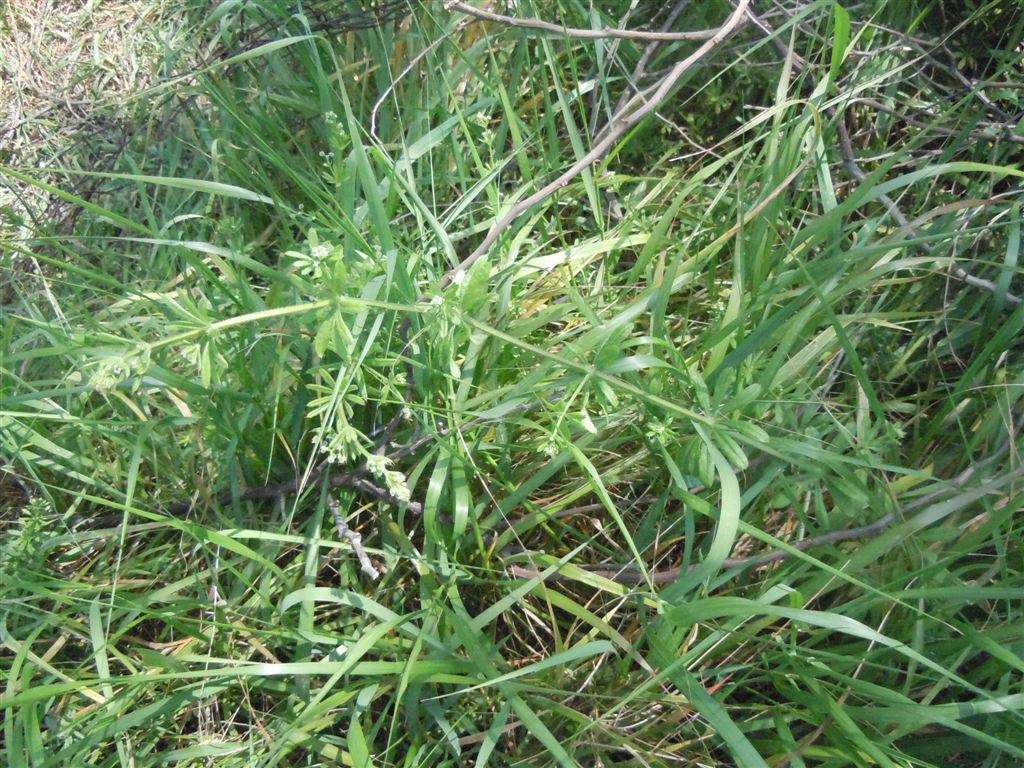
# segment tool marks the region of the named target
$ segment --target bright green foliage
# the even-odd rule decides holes
[[[36,498],[0,512],[0,701],[3,765],[434,766],[478,765],[1007,766],[1024,759],[1024,656],[1020,442],[1024,373],[1020,265],[1020,82],[1024,16],[1011,3],[978,5],[962,22],[986,27],[988,52],[933,50],[937,22],[923,3],[782,3],[768,16],[773,38],[750,23],[689,73],[667,104],[561,191],[527,211],[470,270],[451,272],[505,212],[587,154],[645,50],[636,40],[582,40],[476,22],[428,2],[370,29],[321,33],[324,9],[274,2],[188,4],[177,17],[209,60],[193,76],[170,79],[122,106],[140,127],[114,168],[66,175],[53,191],[83,209],[69,234],[40,221],[3,245],[6,295],[0,342],[0,451]],[[656,28],[665,19],[644,3],[519,2],[513,13],[588,27]],[[895,523],[870,537],[799,551],[786,544],[889,516]],[[383,575],[373,582],[334,528],[329,493]],[[688,6],[673,29],[716,27],[730,11],[726,2]],[[660,45],[645,70],[660,72],[693,50],[693,42]],[[791,556],[765,568],[733,567],[730,559],[783,546]],[[863,180],[843,162],[838,129],[845,120]],[[246,490],[295,480],[297,487],[253,499]],[[37,171],[2,167],[10,183],[32,183]],[[969,66],[976,91],[964,90],[959,66]],[[682,575],[662,584],[655,575],[674,566]],[[1000,31],[982,18],[999,10]]]

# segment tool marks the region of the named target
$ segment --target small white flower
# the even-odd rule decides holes
[[[105,393],[110,391],[134,377],[144,374],[150,365],[149,345],[138,344],[131,350],[126,351],[120,356],[101,359],[91,375],[89,383],[95,390]]]
[[[411,498],[411,493],[406,481],[406,477],[403,473],[396,471],[389,470],[385,472],[384,477],[388,492],[400,502],[408,502]]]
[[[330,249],[325,245],[321,244],[311,248],[310,255],[317,260],[325,260],[330,254]]]
[[[457,286],[461,286],[465,283],[466,277],[466,270],[459,270],[452,276],[452,283]]]
[[[660,421],[654,421],[648,425],[647,435],[650,440],[659,441],[665,437],[667,429],[666,424]]]
[[[89,383],[96,390],[103,393],[111,391],[120,383],[120,379],[108,365],[102,365],[92,373]]]
[[[332,442],[325,447],[324,450],[327,456],[327,461],[332,464],[346,464],[347,456],[343,446]]]
[[[560,453],[560,449],[554,440],[548,440],[542,447],[541,451],[549,458],[555,458]]]
[[[442,306],[443,302],[443,298],[439,295],[432,297],[430,305],[434,307],[438,307]]]
[[[386,471],[390,461],[388,458],[380,454],[372,454],[367,458],[366,467],[369,472],[375,476],[382,477]]]

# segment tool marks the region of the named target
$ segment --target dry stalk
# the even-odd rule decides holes
[[[897,512],[890,512],[871,524],[824,533],[793,543],[785,549],[778,548],[759,555],[725,559],[723,569],[759,567],[787,559],[795,553],[791,550],[804,551],[841,542],[875,537],[885,531],[898,517]],[[946,495],[961,489],[981,470],[993,464],[1016,446],[1017,435],[1024,429],[1024,416],[1012,426],[1007,439],[991,456],[972,464],[941,487],[903,506],[899,511],[901,516],[924,508]],[[632,585],[649,584],[659,585],[673,583],[685,572],[698,567],[650,570],[646,575],[631,563],[617,566],[579,566],[586,573],[608,579],[616,583]],[[539,568],[512,565],[509,570],[515,578],[551,581],[576,581],[570,577],[555,573],[546,576]],[[1024,470],[1019,468],[988,483],[993,489],[1020,477]]]
[[[363,573],[372,580],[377,580],[381,574],[373,564],[363,547],[361,534],[350,529],[341,514],[338,501],[330,494],[326,501],[334,519],[339,536],[350,544],[359,562]]]
[[[445,5],[446,10],[455,10],[484,20],[496,22],[506,26],[538,30],[552,33],[563,37],[585,39],[619,39],[663,42],[696,41],[710,40],[720,33],[722,28],[684,32],[661,32],[637,30],[605,28],[599,30],[568,27],[534,18],[514,17],[476,8],[459,0],[449,0]]]
[[[619,139],[666,100],[683,75],[694,65],[715,49],[740,26],[750,0],[740,0],[736,8],[723,25],[698,49],[677,64],[655,84],[635,95],[613,119],[590,151],[554,180],[533,194],[511,207],[491,228],[476,249],[441,278],[440,285],[442,289],[448,286],[459,272],[467,270],[482,257],[507,229],[527,210],[565,187],[593,163],[603,157]]]

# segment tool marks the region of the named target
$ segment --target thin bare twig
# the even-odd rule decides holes
[[[247,488],[238,492],[224,491],[213,498],[211,502],[206,502],[197,495],[188,501],[175,502],[166,508],[165,513],[173,517],[184,517],[202,504],[214,503],[220,506],[226,506],[236,501],[253,501],[274,499],[301,491],[313,480],[322,476],[322,470],[317,468],[307,476],[299,476],[283,482]],[[377,498],[394,506],[406,505],[410,512],[417,515],[422,514],[422,503],[412,500],[403,503],[385,489],[377,486],[366,478],[362,470],[327,474],[324,479],[330,488],[349,488]],[[75,528],[96,529],[120,525],[124,517],[121,513],[99,516],[77,515],[68,521],[68,527]]]
[[[660,585],[671,583],[677,580],[685,569],[679,567],[670,569],[649,571],[647,576],[631,564],[612,568],[603,568],[596,566],[579,566],[587,574],[599,576],[620,584],[636,585],[649,583]],[[794,549],[802,551],[850,540],[877,536],[895,521],[895,513],[889,513],[872,524],[830,532],[807,538],[790,545]],[[727,558],[723,563],[723,569],[759,567],[790,558],[793,552],[782,549],[775,549],[763,554],[737,558]],[[518,578],[536,578],[542,575],[540,570],[512,565],[509,571]],[[547,579],[565,580],[569,577],[556,574]],[[694,564],[685,570],[692,570],[698,566]]]
[[[759,28],[770,40],[771,44],[776,48],[783,60],[791,59],[794,71],[801,72],[807,68],[807,62],[788,47],[780,38],[776,30],[762,17],[755,12],[754,8],[749,8],[747,12],[747,16],[755,26]],[[730,4],[735,6],[735,0],[730,0]]]
[[[876,537],[884,531],[898,518],[896,512],[890,512],[871,524],[819,534],[794,543],[785,549],[777,548],[758,555],[725,559],[723,569],[759,567],[787,559],[795,554],[790,549],[803,551],[851,540]],[[994,463],[1016,446],[1016,437],[1024,427],[1024,416],[1016,424],[1012,424],[1006,441],[990,456],[972,464],[943,486],[903,506],[900,511],[902,515],[922,509],[943,496],[962,488],[981,470]],[[595,566],[579,566],[585,573],[602,577],[619,584],[637,585],[649,583],[659,585],[675,582],[683,572],[683,568],[649,571],[646,575],[632,564],[625,564],[614,568]],[[508,571],[517,578],[528,579],[545,578],[541,569],[511,565]],[[992,483],[997,485],[1010,481],[1021,474],[1022,470],[1018,469]],[[547,581],[572,581],[571,577],[556,573],[545,577]],[[692,570],[698,566],[694,564],[685,570]]]
[[[862,104],[876,110],[890,114],[909,125],[926,129],[945,136],[958,136],[962,134],[961,130],[934,125],[910,116],[905,112],[876,100],[868,97],[857,97],[850,102],[854,104]],[[1024,136],[1019,136],[1014,133],[1011,125],[989,121],[978,123],[982,129],[971,131],[966,134],[973,139],[980,141],[990,141],[1004,140],[1013,143],[1024,144]],[[923,108],[914,109],[935,120],[940,117]]]
[[[480,20],[469,18],[459,22],[453,29],[433,41],[424,49],[415,55],[397,76],[392,81],[375,103],[371,111],[370,134],[373,139],[380,142],[376,131],[378,114],[381,106],[401,80],[411,72],[414,67],[442,43],[463,30],[470,24]]]
[[[629,79],[635,90],[639,90],[637,83],[646,75],[646,68],[651,58],[663,41],[656,40],[650,42],[645,48]],[[677,0],[662,28],[662,32],[670,29],[689,2],[689,0]],[[621,96],[614,109],[613,114],[621,113],[630,96],[627,89]]]
[[[985,290],[1015,306],[1020,306],[1022,299],[1011,292],[1002,290],[994,282],[973,275],[953,261],[950,267],[951,274],[969,285]],[[851,140],[843,118],[840,114],[836,122],[840,148],[845,166],[850,174],[860,182],[868,178],[855,159]],[[892,218],[912,235],[916,235],[916,229],[903,213],[896,202],[885,193],[877,197],[887,208]],[[929,244],[920,241],[919,247],[931,256],[934,252]]]
[[[836,115],[836,124],[843,164],[847,171],[858,181],[865,181],[867,176],[856,160],[851,141],[842,113]],[[1001,290],[994,282],[975,276],[953,261],[950,268],[951,274],[969,285],[985,290],[1015,306],[1021,305],[1021,298],[1010,292]],[[916,236],[916,231],[895,201],[887,195],[879,195],[879,200],[887,207],[893,219],[911,235]],[[783,58],[788,54],[788,50],[777,37],[772,37],[772,41]],[[918,246],[931,256],[934,250],[927,243],[921,242]],[[813,91],[815,78],[808,72],[808,84]],[[769,29],[758,20],[757,26],[767,33]],[[857,102],[866,103],[870,101],[860,97]],[[922,57],[930,57],[927,51],[922,51]],[[900,115],[904,119],[910,121],[910,119]],[[830,113],[835,114],[831,109]]]
[[[530,196],[515,205],[493,225],[483,240],[473,252],[445,274],[440,281],[440,288],[446,288],[458,273],[468,269],[488,251],[506,229],[530,208],[568,185],[570,181],[610,150],[616,141],[660,105],[669,95],[684,73],[733,33],[741,23],[750,0],[740,0],[736,9],[714,35],[689,56],[675,65],[659,82],[637,95],[627,103],[627,109],[640,102],[645,102],[628,114],[617,115],[593,148],[557,178]]]
[[[372,580],[378,580],[380,573],[367,554],[362,544],[362,535],[350,529],[341,514],[338,501],[332,496],[328,494],[327,504],[332,514],[339,537],[350,544],[360,564],[362,572]]]
[[[701,41],[713,39],[723,28],[685,32],[662,32],[606,28],[599,30],[567,27],[538,19],[509,16],[473,7],[459,0],[450,0],[444,4],[447,10],[455,10],[481,19],[495,22],[508,26],[545,31],[565,37],[585,39],[619,39],[667,42],[690,41]]]
[[[641,90],[639,83],[647,74],[647,66],[656,50],[662,45],[661,41],[651,41],[645,48],[628,81],[630,87],[624,90],[612,111],[613,115],[622,113],[631,97],[631,88],[634,94]],[[656,112],[655,117],[673,130],[700,153],[716,155],[711,149],[700,146],[682,127],[660,114]],[[666,31],[671,28],[690,0],[677,0],[662,27],[662,31]],[[591,122],[591,133],[597,133],[596,109]]]

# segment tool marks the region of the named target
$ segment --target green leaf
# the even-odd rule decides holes
[[[845,57],[850,38],[851,26],[849,13],[837,1],[833,6],[834,38],[831,56],[831,63],[828,78],[831,83],[835,83],[841,65]]]
[[[462,289],[462,310],[468,313],[477,314],[488,298],[490,275],[490,266],[487,258],[482,258],[473,264],[466,277],[466,281]]]

